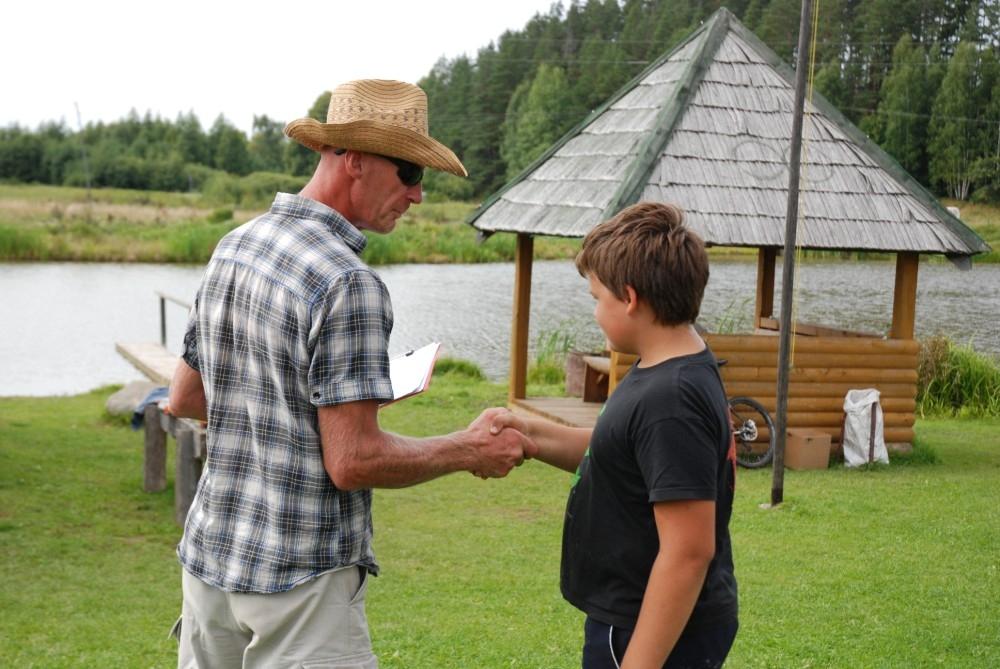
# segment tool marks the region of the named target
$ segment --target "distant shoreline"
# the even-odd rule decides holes
[[[205,264],[222,235],[269,208],[269,202],[242,202],[237,205],[213,203],[200,194],[108,189],[92,190],[30,184],[0,184],[0,262],[87,262]],[[495,234],[481,244],[474,229],[464,222],[477,205],[469,202],[426,202],[408,212],[392,235],[371,235],[363,257],[368,264],[511,262],[514,258],[516,242],[513,234]],[[963,219],[994,248],[993,252],[975,257],[974,263],[1000,263],[1000,208],[943,200],[943,205],[961,205]],[[580,238],[536,237],[535,259],[572,259],[580,248]],[[880,260],[891,258],[893,254],[829,251],[805,251],[803,258]],[[756,248],[712,247],[710,258],[755,260]]]

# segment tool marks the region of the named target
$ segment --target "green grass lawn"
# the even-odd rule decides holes
[[[769,511],[758,507],[770,497],[770,473],[740,470],[732,528],[742,607],[740,632],[727,667],[1000,667],[1000,420],[920,420],[916,456],[871,471],[786,472],[784,506]],[[180,574],[173,550],[181,532],[172,522],[172,489],[156,494],[142,493],[142,435],[102,413],[108,389],[70,398],[0,398],[0,667],[171,667],[177,647],[166,635],[180,607]],[[570,476],[530,461],[505,480],[487,482],[462,473],[409,489],[375,493],[376,551],[384,573],[369,585],[369,618],[381,666],[389,668],[558,668],[579,666],[582,617],[558,595],[559,530]],[[505,387],[454,375],[437,376],[429,392],[385,410],[384,427],[409,434],[428,434],[458,429],[485,407],[505,401]]]

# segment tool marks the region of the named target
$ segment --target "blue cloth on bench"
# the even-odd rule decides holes
[[[155,388],[138,404],[133,413],[131,421],[131,426],[133,430],[138,430],[143,426],[145,409],[148,405],[157,403],[162,400],[167,399],[169,391],[167,386],[161,386]]]

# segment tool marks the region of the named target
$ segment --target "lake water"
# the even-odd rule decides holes
[[[159,302],[154,291],[165,292],[191,302],[204,268],[192,266],[88,263],[0,263],[0,396],[73,394],[106,384],[143,378],[114,351],[114,341],[157,341],[159,337]],[[508,369],[514,271],[511,263],[472,265],[403,265],[376,268],[392,294],[396,322],[389,351],[394,355],[434,340],[443,342],[443,355],[476,361],[492,379],[504,379]],[[978,350],[1000,355],[1000,265],[978,265],[970,272],[961,272],[948,263],[924,263],[920,267],[917,310],[917,335],[946,334],[959,343],[970,343]],[[891,320],[894,265],[888,262],[813,262],[799,265],[796,280],[796,317],[806,322],[885,333]],[[558,331],[572,334],[584,347],[603,341],[590,316],[593,306],[586,284],[569,261],[541,261],[534,264],[531,312],[531,346],[542,336]],[[756,263],[715,261],[702,310],[702,322],[713,330],[723,321],[735,320],[746,327],[754,304]],[[181,307],[167,303],[168,349],[179,350],[186,313]]]

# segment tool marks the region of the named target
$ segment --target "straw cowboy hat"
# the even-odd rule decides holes
[[[391,80],[357,80],[340,85],[331,92],[326,124],[311,118],[304,118],[289,122],[284,131],[288,137],[315,151],[328,147],[348,149],[398,158],[420,165],[448,172],[460,176],[468,176],[467,171],[452,151],[429,135],[427,101],[425,92],[415,85]]]

